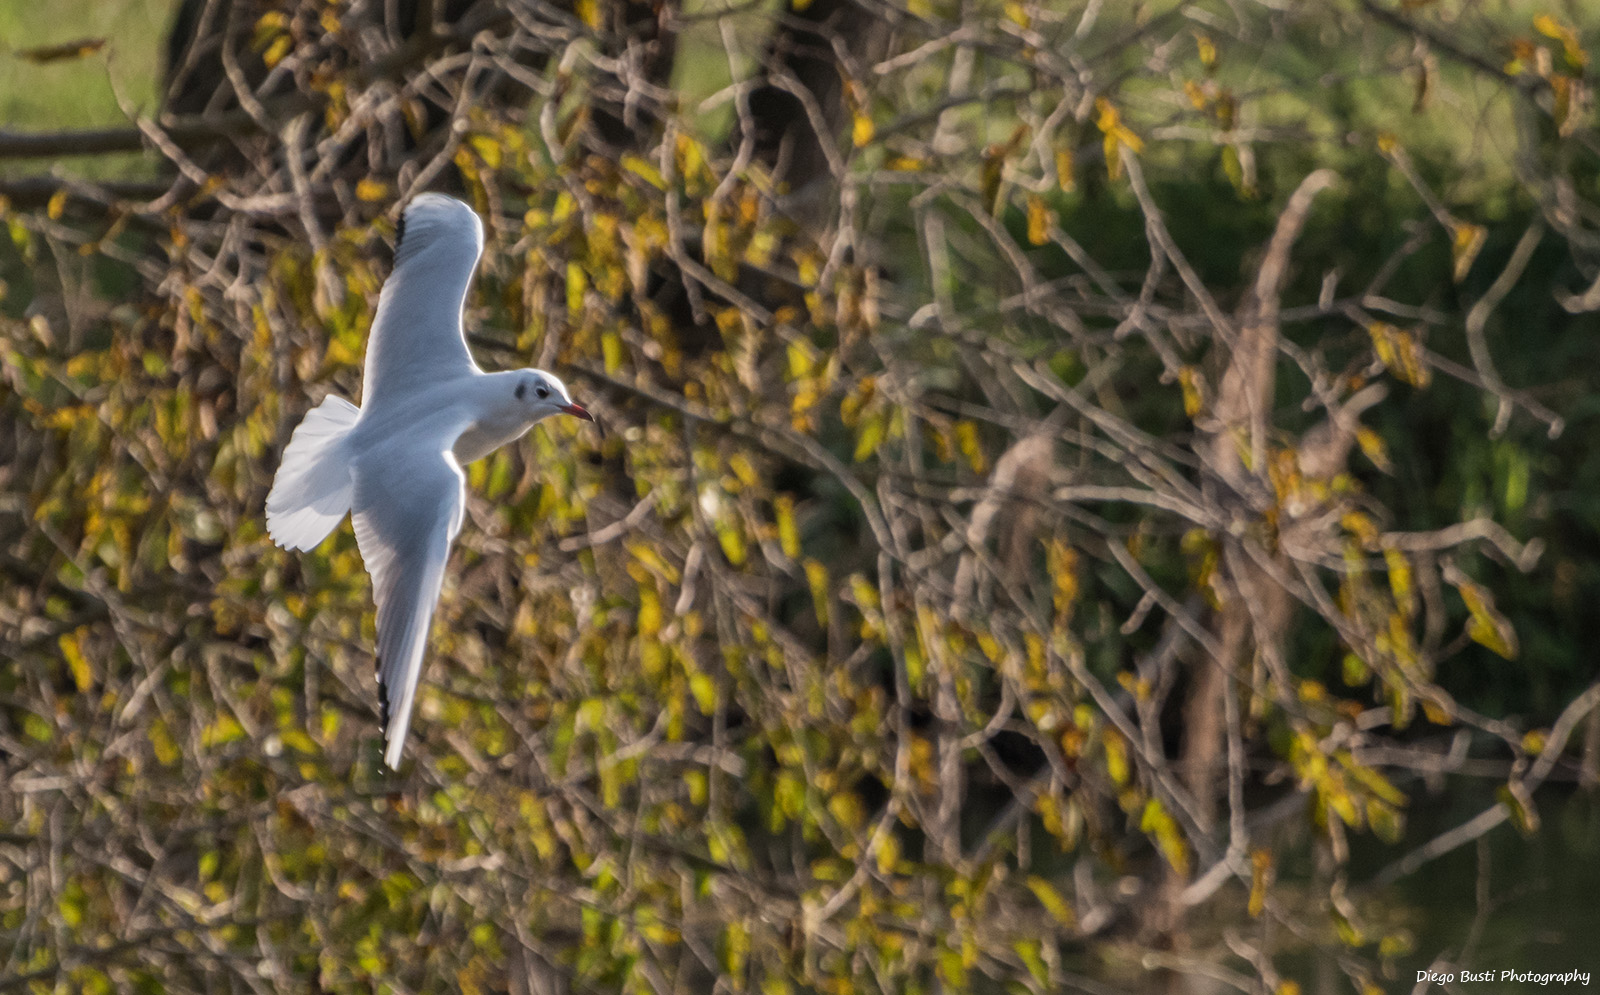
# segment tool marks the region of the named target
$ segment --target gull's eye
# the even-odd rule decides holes
[[[524,398],[526,390],[526,383],[518,383],[514,392],[516,400],[521,400]]]
[[[539,398],[543,399],[549,397],[549,392],[548,388],[541,384],[536,390],[536,393]]]

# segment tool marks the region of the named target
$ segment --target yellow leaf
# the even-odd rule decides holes
[[[86,692],[91,688],[94,679],[91,667],[82,652],[81,642],[88,630],[85,625],[70,633],[63,633],[57,641],[79,691]]]
[[[1403,381],[1419,388],[1425,388],[1431,380],[1431,370],[1426,364],[1422,347],[1415,335],[1381,321],[1374,321],[1367,326],[1378,357],[1390,371]]]
[[[289,15],[281,10],[271,10],[261,16],[255,24],[255,44],[257,49],[264,47],[266,39],[279,32],[287,30],[290,22]]]
[[[1058,538],[1052,538],[1047,548],[1047,566],[1054,582],[1053,601],[1057,625],[1064,626],[1071,620],[1076,600],[1080,592],[1080,587],[1077,569],[1078,555],[1074,549]]]
[[[1514,659],[1518,653],[1518,644],[1515,632],[1509,621],[1495,609],[1492,598],[1486,588],[1472,582],[1464,580],[1457,584],[1458,591],[1471,616],[1467,626],[1467,634],[1473,640],[1485,646],[1506,659]]]
[[[1348,532],[1360,539],[1363,543],[1368,544],[1375,542],[1379,534],[1377,526],[1369,516],[1362,512],[1352,510],[1344,513],[1341,517],[1341,526]]]
[[[1063,145],[1056,148],[1054,155],[1058,186],[1064,192],[1070,192],[1075,189],[1074,160],[1073,153],[1070,146]]]
[[[1431,724],[1442,726],[1449,726],[1453,724],[1452,714],[1433,699],[1423,699],[1421,703],[1424,715]]]
[[[203,729],[201,735],[201,746],[207,749],[225,745],[243,738],[246,734],[242,726],[230,715],[220,715],[215,721]]]
[[[1408,931],[1402,929],[1395,932],[1386,934],[1379,940],[1378,949],[1379,956],[1386,960],[1409,955],[1417,948],[1414,936]],[[1364,981],[1362,988],[1362,995],[1382,995],[1382,989],[1369,981]]]
[[[1176,821],[1159,800],[1152,798],[1146,801],[1141,817],[1140,830],[1154,837],[1161,852],[1175,871],[1181,876],[1186,876],[1190,868],[1189,848]]]
[[[1037,875],[1030,875],[1027,879],[1027,885],[1044,908],[1059,922],[1065,927],[1071,928],[1076,922],[1075,911],[1065,897],[1047,880]]]
[[[1511,45],[1513,56],[1502,69],[1507,75],[1514,76],[1521,74],[1527,67],[1527,63],[1536,57],[1536,48],[1532,42],[1524,38],[1512,39]]]
[[[584,296],[588,286],[587,276],[582,267],[577,261],[569,261],[567,268],[566,297],[569,315],[575,318],[579,316],[583,309]]]
[[[1049,988],[1050,969],[1041,956],[1042,942],[1035,938],[1026,938],[1013,941],[1012,948],[1019,956],[1035,981],[1043,988]]]
[[[47,203],[47,215],[52,220],[59,220],[63,215],[69,195],[67,189],[63,188],[54,192]]]
[[[1343,680],[1347,686],[1356,687],[1364,685],[1371,678],[1371,671],[1358,654],[1347,652],[1344,657],[1342,663]]]
[[[1118,732],[1108,729],[1101,735],[1106,757],[1107,771],[1113,783],[1119,786],[1126,784],[1129,778],[1129,769],[1127,744]]]
[[[792,559],[798,560],[800,556],[800,540],[794,512],[794,498],[788,494],[781,494],[774,499],[774,508],[780,545],[785,555]]]
[[[627,544],[628,551],[638,562],[671,584],[679,583],[681,576],[680,571],[664,558],[650,542],[634,541]]]
[[[1528,789],[1522,782],[1514,780],[1496,790],[1497,798],[1507,810],[1516,829],[1526,837],[1530,837],[1539,831],[1540,819]]]
[[[827,804],[828,811],[841,826],[847,829],[855,829],[860,827],[865,817],[859,798],[849,791],[841,791],[830,798]]]
[[[1257,190],[1252,179],[1246,175],[1238,146],[1231,144],[1223,147],[1221,161],[1224,172],[1241,197],[1251,199],[1255,197]]]
[[[467,139],[468,143],[482,160],[487,165],[492,169],[497,169],[501,166],[503,159],[502,154],[503,150],[499,142],[489,135],[479,134],[472,134]]]
[[[267,48],[262,57],[267,68],[274,68],[288,55],[293,46],[293,37],[286,32],[277,36]]]
[[[1415,612],[1415,596],[1410,563],[1401,551],[1392,547],[1386,547],[1384,553],[1390,585],[1397,606],[1404,617],[1409,619]]]
[[[1252,877],[1247,911],[1251,918],[1259,918],[1264,909],[1267,888],[1271,882],[1274,870],[1272,852],[1262,847],[1253,851],[1251,857]]]
[[[1116,180],[1121,174],[1121,150],[1125,145],[1130,152],[1137,153],[1143,149],[1142,140],[1122,123],[1119,111],[1107,98],[1101,97],[1096,99],[1097,125],[1104,135],[1104,152],[1109,177]]]
[[[716,709],[716,690],[715,685],[711,678],[702,672],[695,672],[689,676],[689,687],[698,707],[702,714],[709,715]]]
[[[878,869],[881,874],[891,874],[899,863],[900,855],[900,848],[898,839],[893,832],[887,832],[882,834],[877,845],[875,855]]]
[[[964,419],[956,422],[954,429],[959,450],[966,458],[974,472],[981,475],[987,472],[987,461],[980,442],[976,424],[969,420]]]
[[[1356,762],[1351,754],[1342,750],[1336,755],[1340,763],[1358,783],[1387,804],[1394,806],[1403,806],[1406,802],[1406,797],[1401,791],[1374,769]]]
[[[648,638],[656,636],[662,628],[663,612],[659,596],[654,586],[649,584],[641,584],[638,589],[639,595],[639,606],[636,625],[640,636]]]
[[[870,116],[863,112],[858,112],[853,116],[852,139],[855,147],[860,148],[865,146],[871,142],[875,134],[875,126]]]
[[[1218,56],[1216,46],[1211,38],[1202,32],[1195,32],[1198,56],[1203,66],[1209,71],[1215,68]]]
[[[723,516],[715,521],[713,527],[725,556],[732,566],[742,566],[747,557],[747,549],[743,535],[736,521],[727,516]]]
[[[313,756],[319,752],[317,745],[305,731],[297,727],[291,727],[282,731],[280,737],[284,744],[302,755]]]
[[[148,730],[148,737],[158,762],[164,766],[173,764],[182,756],[181,751],[172,736],[164,720],[158,717],[151,720]]]
[[[863,417],[854,454],[854,462],[864,462],[876,453],[887,432],[887,418],[881,410]]]
[[[1184,403],[1185,414],[1192,419],[1202,411],[1204,401],[1203,397],[1201,376],[1199,371],[1195,366],[1186,365],[1179,369],[1179,381]]]
[[[1391,472],[1393,468],[1392,464],[1388,457],[1385,444],[1381,436],[1374,430],[1366,426],[1362,426],[1357,429],[1356,440],[1362,452],[1376,467],[1385,472]]]
[[[1484,226],[1456,221],[1453,225],[1452,249],[1453,263],[1453,280],[1458,283],[1464,279],[1486,241],[1487,230]]]
[[[638,176],[659,190],[666,190],[665,180],[655,165],[635,154],[630,153],[624,155],[619,162],[622,167]]]
[[[1112,181],[1121,177],[1122,167],[1120,155],[1121,147],[1114,133],[1106,132],[1103,142],[1103,154],[1106,162],[1108,176]]]
[[[809,558],[803,564],[811,594],[813,598],[815,614],[820,628],[826,631],[829,623],[829,602],[830,580],[828,569],[821,562]]]
[[[601,334],[602,355],[604,368],[608,374],[614,374],[621,368],[623,357],[623,344],[620,335],[614,330],[608,330]]]
[[[908,640],[904,646],[903,655],[908,684],[913,693],[920,693],[926,671],[925,649],[922,643],[925,634],[919,628],[916,639]]]
[[[744,453],[737,452],[728,458],[728,465],[739,482],[746,487],[754,487],[759,483],[760,477],[756,467]]]
[[[1557,20],[1549,14],[1542,14],[1534,18],[1533,25],[1538,32],[1562,43],[1564,56],[1570,68],[1581,71],[1587,64],[1588,58],[1587,54],[1581,46],[1577,32],[1571,27]]]
[[[1037,246],[1044,245],[1048,239],[1048,213],[1043,199],[1037,195],[1029,195],[1027,208],[1028,230],[1028,239],[1031,244]]]
[[[386,182],[369,177],[365,177],[357,183],[355,191],[357,198],[365,202],[376,202],[386,199],[390,194],[390,187]]]
[[[1569,30],[1548,13],[1537,15],[1533,20],[1533,25],[1536,30],[1550,38],[1561,41],[1567,34]]]

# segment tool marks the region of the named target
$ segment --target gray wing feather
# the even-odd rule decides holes
[[[460,200],[429,192],[414,198],[402,213],[402,236],[397,246],[394,270],[380,292],[378,308],[368,342],[363,375],[363,410],[385,406],[388,398],[399,398],[420,386],[477,369],[463,335],[462,312],[471,279],[483,249],[483,229],[477,214]]]
[[[372,580],[377,608],[379,709],[386,738],[385,763],[392,768],[398,767],[414,704],[432,617],[439,595],[450,546],[460,527],[464,502],[464,476],[451,453],[414,445],[405,450],[374,453],[356,468],[353,519],[359,548]]]

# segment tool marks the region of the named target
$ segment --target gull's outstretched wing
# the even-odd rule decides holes
[[[483,229],[475,212],[461,201],[437,193],[425,193],[412,200],[402,214],[393,272],[382,289],[365,356],[362,408],[383,407],[391,399],[405,396],[418,387],[477,369],[468,351],[462,328],[462,311],[470,281],[483,248]]]
[[[398,767],[415,699],[432,617],[440,592],[450,546],[462,523],[465,477],[449,450],[413,442],[369,454],[355,468],[353,521],[360,551],[372,579],[377,609],[378,676],[381,718],[386,738],[385,762],[391,769]]]

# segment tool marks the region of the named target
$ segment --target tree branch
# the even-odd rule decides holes
[[[152,123],[176,146],[188,150],[224,140],[258,134],[267,126],[281,127],[283,122],[307,111],[324,109],[328,100],[326,94],[295,91],[260,102],[253,110],[238,109],[226,113],[157,117]],[[0,130],[0,159],[52,158],[146,150],[146,134],[139,125],[126,127],[34,133]],[[445,47],[469,43],[477,33],[510,23],[512,14],[497,9],[497,5],[480,5],[450,32],[417,34],[388,55],[356,73],[357,83],[363,86],[379,80],[401,78]]]

